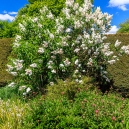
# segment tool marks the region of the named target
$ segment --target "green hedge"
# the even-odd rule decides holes
[[[120,60],[115,63],[115,64],[108,66],[108,70],[110,74],[114,81],[114,88],[121,92],[122,92],[123,95],[128,95],[129,93],[129,55],[125,55],[121,57]],[[106,41],[104,42],[109,42],[113,44],[114,44],[117,39],[123,43],[121,43],[122,47],[124,45],[129,45],[129,34],[114,34],[116,35],[111,34],[113,35],[108,35]]]
[[[6,83],[12,79],[12,78],[6,71],[6,67],[8,56],[10,55],[11,51],[11,44],[13,41],[13,39],[9,38],[3,38],[5,39],[0,39],[0,87],[5,85]]]

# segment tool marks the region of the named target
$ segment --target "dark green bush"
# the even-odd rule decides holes
[[[114,85],[115,89],[117,89],[123,94],[125,95],[123,96],[128,95],[129,97],[129,78],[128,80],[129,76],[129,55],[125,55],[121,57],[115,64],[111,65],[108,66],[108,70],[110,74],[114,81]],[[123,45],[129,45],[129,34],[117,34],[113,35],[108,35],[106,41],[106,42],[110,42],[110,43],[114,44],[114,43],[117,39],[123,43],[121,43],[123,47]]]
[[[12,79],[12,76],[9,76],[11,75],[6,72],[6,66],[8,61],[7,61],[9,54],[10,56],[11,50],[11,44],[13,40],[12,38],[6,38],[4,39],[0,39],[0,53],[1,51],[0,58],[0,87],[6,85],[6,83]]]

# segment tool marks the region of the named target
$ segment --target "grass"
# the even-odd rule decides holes
[[[19,99],[13,98],[13,99],[5,101],[1,99],[0,100],[0,128],[3,129],[19,129],[21,126],[22,120],[27,110],[26,109],[28,108],[28,104],[21,101]]]

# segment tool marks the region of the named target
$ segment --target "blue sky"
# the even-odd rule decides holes
[[[108,13],[113,15],[113,17],[111,22],[112,30],[111,28],[110,33],[114,33],[118,30],[119,26],[119,24],[127,20],[128,18],[129,20],[129,0],[94,0],[94,6],[96,7],[100,6],[100,7],[103,13],[104,12],[108,12]],[[10,20],[10,21],[14,20],[16,15],[17,15],[18,10],[23,7],[27,4],[28,4],[28,1],[26,0],[1,0],[0,3],[0,20]]]

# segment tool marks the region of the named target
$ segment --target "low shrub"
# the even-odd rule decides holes
[[[31,103],[29,112],[25,115],[25,117],[23,121],[22,129],[30,128],[41,129],[49,129],[47,128],[54,129],[76,129],[74,128],[81,129],[89,129],[91,128],[98,129],[102,128],[107,129],[114,129],[129,128],[128,111],[129,104],[128,99],[125,99],[115,94],[110,93],[102,95],[99,89],[91,87],[91,86],[86,84],[86,86],[84,90],[81,86],[80,90],[76,92],[76,93],[73,100],[69,99],[65,93],[60,93],[61,89],[58,89],[60,87],[55,87],[58,88],[53,90],[58,94],[58,97],[49,90],[48,96],[49,97],[45,96],[40,97],[40,99],[36,99]],[[66,82],[67,86],[67,87],[71,87],[71,83]],[[54,97],[50,97],[50,93],[52,96]]]

